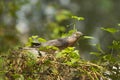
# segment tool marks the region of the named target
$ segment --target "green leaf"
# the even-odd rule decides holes
[[[117,25],[120,26],[120,23]]]
[[[96,52],[91,52],[89,53],[96,56],[100,56],[100,53]]]
[[[76,59],[72,58],[71,60],[72,64],[73,64],[79,61],[79,59]]]
[[[46,40],[42,38],[40,38],[36,35],[34,36],[29,37],[28,42],[27,41],[26,46],[31,46],[32,44],[30,43],[36,42],[34,43],[39,42],[46,42]]]
[[[96,39],[94,37],[90,36],[84,36],[85,39]]]
[[[36,42],[38,40],[38,36],[37,35],[29,37],[29,42],[31,43],[32,42]]]
[[[75,32],[77,31],[73,29],[74,30],[70,30],[68,33],[62,34],[62,38],[64,38],[71,35]]]
[[[36,35],[31,37],[34,39],[38,38],[38,36]]]
[[[113,46],[109,46],[109,48],[118,49],[120,49],[120,41],[113,40],[112,45]]]
[[[96,44],[97,49],[101,52],[104,53],[104,51],[102,49],[100,44]]]
[[[79,51],[77,49],[76,51],[74,47],[69,47],[56,54],[57,59],[58,58],[62,57],[66,57],[66,56],[70,58],[71,59],[80,59]]]
[[[102,28],[104,27],[100,28],[105,31],[109,32],[113,34],[117,32],[119,32],[119,30],[115,28]]]
[[[78,21],[82,20],[86,20],[85,19],[84,17],[72,16],[72,18],[78,20]]]
[[[103,56],[103,59],[106,60],[111,60],[112,58],[112,56],[110,55],[107,55]]]
[[[33,42],[33,41],[32,37],[29,37],[29,42]]]
[[[61,10],[60,12],[59,10],[59,14],[58,12],[55,17],[58,22],[62,22],[61,21],[69,19],[71,15],[71,12],[70,12],[66,10]]]
[[[54,50],[58,50],[58,48],[54,46],[46,46],[47,51],[48,50],[50,49]]]
[[[101,51],[99,52],[104,53],[104,51],[102,49],[100,44],[91,44],[96,47],[98,51]],[[94,54],[93,52],[92,54]]]
[[[79,59],[71,58],[71,60],[66,62],[67,65],[72,66],[77,65],[75,63],[79,61]]]
[[[64,55],[60,52],[56,54],[56,58],[59,58],[64,56],[66,55]]]
[[[65,63],[70,66],[72,65],[72,62],[68,61]]]
[[[38,41],[41,42],[46,42],[46,40],[42,38],[38,38]]]

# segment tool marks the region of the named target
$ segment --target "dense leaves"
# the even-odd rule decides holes
[[[69,47],[59,52],[58,53],[56,56],[52,54],[48,54],[45,56],[41,56],[36,59],[32,54],[24,50],[19,50],[11,52],[9,56],[8,56],[6,60],[7,60],[6,64],[5,79],[11,80],[16,79],[27,79],[34,80],[32,79],[53,80],[61,79],[68,80],[84,79],[87,80],[99,80],[101,78],[105,80],[107,80],[107,79],[103,74],[105,70],[103,67],[96,64],[92,63],[91,62],[80,59],[80,56],[77,49],[76,51],[74,47]]]
[[[119,80],[120,76],[120,36],[119,38],[120,32],[120,25],[119,20],[120,22],[119,13],[120,9],[119,0],[93,0],[95,1],[87,0],[53,0],[52,2],[48,0],[0,0],[0,65],[0,79],[7,80],[15,80],[13,79],[27,80],[25,79],[32,80],[38,79],[45,80],[47,79],[52,80],[76,80],[80,79],[87,80],[97,80],[109,78],[113,80]],[[38,55],[33,55],[31,51],[35,51],[35,54],[39,52],[34,50],[27,51],[30,49],[26,50],[16,49],[17,45],[23,43],[30,47],[32,42],[46,42],[46,39],[51,39],[62,37],[69,35],[75,30],[77,29],[85,33],[84,40],[79,42],[78,50],[74,47],[69,47],[61,51],[53,46],[42,47],[36,50],[43,50],[50,54],[43,56],[38,57]],[[90,57],[91,61],[88,61],[80,58],[84,55],[84,57],[88,59],[89,53],[95,56]],[[53,51],[52,50],[58,51],[56,55],[52,55]],[[28,39],[28,36],[32,35],[38,35],[42,37],[32,36]],[[14,46],[15,50],[9,52],[9,49],[13,48]],[[64,34],[72,29],[68,34]],[[94,43],[92,47],[89,43]],[[100,27],[102,26],[111,26],[109,27]],[[73,15],[79,15],[77,16],[71,16]],[[83,17],[77,17],[79,16],[85,16]],[[44,37],[45,39],[41,38]],[[27,40],[29,41],[26,43]],[[116,26],[117,23],[117,28]]]

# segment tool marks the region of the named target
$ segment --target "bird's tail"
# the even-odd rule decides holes
[[[37,43],[33,42],[31,43],[31,47],[37,48],[41,46],[41,43]]]

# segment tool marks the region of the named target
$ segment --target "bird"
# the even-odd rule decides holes
[[[23,47],[22,50],[29,53],[33,54],[34,58],[36,59],[40,57],[41,56],[46,56],[48,54],[55,54],[64,49],[68,47],[70,47],[74,46],[74,45],[79,39],[80,38],[84,36],[82,32],[78,31],[75,32],[69,36],[68,37],[55,39],[46,41],[47,42],[31,42],[31,46],[27,47]],[[53,46],[57,48],[58,49],[53,50],[55,49],[47,49],[46,47],[48,46]],[[42,48],[46,48],[45,50],[43,49],[39,49]]]
[[[74,32],[72,35],[71,35],[67,37],[63,38],[56,39],[47,41],[47,42],[40,43],[36,42],[38,43],[33,42],[31,47],[37,47],[35,48],[40,47],[52,46],[56,47],[61,50],[65,49],[65,48],[74,46],[74,45],[78,40],[79,38],[83,36],[83,33],[79,31]]]

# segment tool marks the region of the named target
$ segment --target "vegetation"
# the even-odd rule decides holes
[[[0,65],[0,80],[119,80],[120,78],[120,36],[119,38],[120,33],[119,12],[120,6],[119,4],[120,0],[90,0],[51,0],[53,1],[45,0],[1,0],[0,3]],[[40,47],[34,52],[37,53],[42,50],[45,50],[48,54],[44,56],[40,56],[36,55],[33,51],[23,49],[23,47],[30,47],[32,42],[45,42],[52,39],[68,36],[68,35],[77,30],[83,32],[85,35],[83,39],[80,39],[74,47],[68,47],[62,50],[60,50],[54,46]],[[57,51],[55,55],[53,51]]]
[[[56,54],[56,56],[55,57],[52,53],[42,57],[42,56],[36,59],[32,54],[28,53],[23,50],[24,51],[18,50],[20,51],[14,51],[8,56],[7,61],[7,65],[6,63],[7,68],[5,73],[6,75],[5,79],[8,80],[20,79],[25,80],[23,79],[30,80],[36,79],[45,80],[69,80],[67,79],[72,80],[80,79],[85,80],[99,80],[101,78],[105,80],[107,79],[103,74],[105,70],[105,68],[99,65],[92,63],[91,62],[80,59],[80,56],[78,50],[75,50],[74,47],[69,47],[65,49]]]
[[[110,54],[101,49],[101,46],[97,44],[95,45],[98,50],[99,51],[89,53],[97,57],[96,61],[89,61],[82,59],[80,55],[79,50],[76,50],[75,47],[68,47],[63,50],[59,51],[55,54],[50,50],[58,50],[58,48],[54,47],[51,46],[51,47],[48,46],[43,49],[45,50],[46,48],[47,54],[44,56],[42,56],[36,57],[32,51],[31,52],[26,50],[22,49],[21,48],[13,51],[10,51],[8,56],[6,56],[4,66],[6,67],[4,71],[3,69],[4,75],[5,73],[4,79],[9,80],[21,79],[24,80],[24,79],[29,80],[37,79],[44,80],[69,80],[80,80],[78,79],[85,80],[102,80],[100,79],[106,80],[110,79],[115,80],[119,80],[120,74],[119,68],[120,66],[120,57],[119,53],[115,52],[114,51],[117,50],[119,51],[120,46],[120,42],[115,40],[111,43],[113,44],[107,48],[113,51]],[[36,39],[42,42],[47,41],[44,39],[40,38],[37,36],[33,36],[30,38],[27,46],[30,46],[30,43],[34,42],[35,38]],[[102,30],[109,32],[113,34],[113,30],[115,33],[115,29],[110,29],[112,28],[103,29],[102,27]],[[90,36],[84,37],[87,38],[91,38]],[[38,48],[41,50],[44,48]]]

